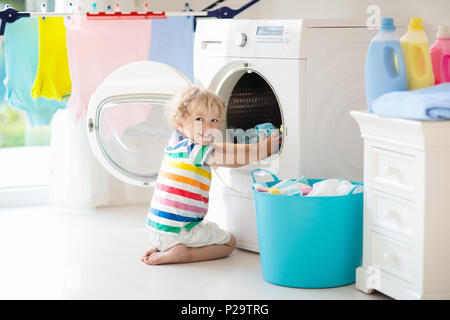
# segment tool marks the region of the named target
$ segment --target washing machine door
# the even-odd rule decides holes
[[[151,61],[142,61],[126,65],[111,73],[100,85],[91,97],[88,108],[87,127],[89,142],[92,150],[104,168],[117,178],[127,183],[138,186],[152,186],[157,177],[164,154],[164,150],[173,132],[168,123],[168,107],[183,90],[191,85],[190,81],[179,71],[165,64]]]
[[[255,137],[247,134],[256,125],[263,123],[270,123],[278,128],[285,124],[281,104],[276,91],[264,73],[255,66],[239,61],[228,65],[218,72],[211,85],[211,89],[226,102],[226,120],[222,129],[224,136],[228,142],[241,143],[256,142]],[[283,139],[280,152],[260,161],[238,168],[214,167],[213,172],[226,188],[226,191],[251,199],[253,198],[252,183],[249,172],[257,168],[264,168],[278,175],[280,155],[285,152]],[[237,135],[229,134],[234,131]]]

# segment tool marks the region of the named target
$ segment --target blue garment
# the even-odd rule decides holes
[[[193,24],[193,17],[177,16],[159,20],[158,20],[152,20],[151,31],[151,43],[149,56],[149,60],[160,62],[167,64],[182,72],[188,78],[194,83],[193,70],[194,33]]]
[[[259,124],[254,127],[258,132],[263,131],[265,132],[266,137],[269,137],[272,133],[274,131],[278,129],[271,123],[262,123],[264,124]]]
[[[6,27],[3,43],[5,54],[5,60],[6,78],[4,82],[6,89],[6,98],[10,106],[24,111],[29,122],[32,126],[49,125],[54,114],[58,109],[66,107],[66,101],[62,102],[43,98],[33,99],[31,95],[31,91],[37,73],[39,49],[38,33],[38,22],[37,18],[25,18],[9,24]]]
[[[278,130],[272,123],[263,123],[253,126],[255,127],[245,130],[245,131],[231,127],[227,129],[234,129],[234,137],[235,143],[251,144],[259,142],[259,139],[263,130],[266,138],[271,135],[273,131]]]
[[[3,46],[1,46],[0,51],[0,104],[2,104],[7,101],[5,99],[6,88],[4,82],[5,76],[6,78],[5,62],[5,58]]]
[[[372,102],[372,107],[373,113],[381,116],[402,118],[418,120],[427,120],[450,119],[450,83],[444,83],[442,84],[433,86],[417,90],[409,91],[401,91],[389,93],[381,96]]]

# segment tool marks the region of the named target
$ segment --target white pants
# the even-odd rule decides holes
[[[172,234],[159,232],[150,228],[149,229],[149,239],[151,244],[160,251],[165,251],[178,244],[182,244],[188,247],[199,247],[216,244],[227,244],[231,239],[231,233],[228,232],[222,229],[216,224],[212,222],[203,220],[203,221],[194,227],[189,231],[183,228],[179,233],[174,233]]]

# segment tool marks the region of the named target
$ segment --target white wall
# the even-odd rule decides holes
[[[397,19],[409,20],[410,17],[420,17],[423,19],[430,41],[435,41],[436,25],[450,25],[450,0],[261,0],[238,16],[238,18],[294,19],[307,18],[358,18],[366,20],[369,15],[365,12],[370,5],[377,5],[380,9],[381,17],[393,17]],[[163,10],[182,10],[184,7],[185,0],[155,0],[151,1],[143,0],[135,0],[137,8],[143,7],[144,2],[149,2],[150,10],[158,11]],[[191,7],[195,10],[202,9],[215,0],[195,0],[189,2]],[[226,5],[233,9],[238,8],[249,1],[236,1],[228,0],[218,6]]]

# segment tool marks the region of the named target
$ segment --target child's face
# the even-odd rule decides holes
[[[183,122],[179,124],[179,129],[192,140],[199,144],[206,145],[211,144],[214,140],[216,135],[220,129],[220,122],[221,120],[219,111],[217,110],[211,113],[194,110],[185,118]]]

